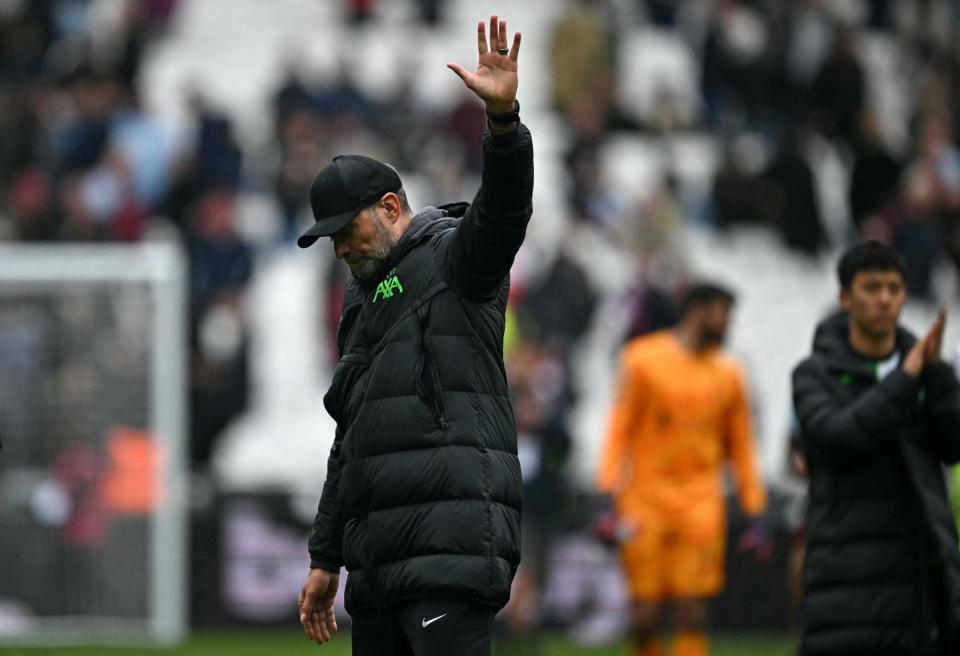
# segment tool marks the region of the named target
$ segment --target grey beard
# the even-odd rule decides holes
[[[353,262],[348,263],[353,276],[364,282],[372,282],[385,265],[388,257],[363,256]]]
[[[354,277],[365,283],[373,282],[384,269],[392,251],[397,244],[397,240],[388,232],[378,214],[374,213],[372,217],[376,233],[376,243],[372,253],[357,258],[348,264]]]

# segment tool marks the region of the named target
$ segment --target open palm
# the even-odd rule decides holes
[[[511,48],[509,44],[506,22],[493,15],[490,19],[490,37],[488,42],[484,21],[479,22],[477,31],[479,60],[476,71],[472,73],[457,64],[451,63],[447,66],[456,73],[473,92],[485,102],[487,111],[491,113],[505,113],[513,110],[518,86],[517,61],[521,39],[521,33],[515,33]]]

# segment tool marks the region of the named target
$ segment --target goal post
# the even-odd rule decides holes
[[[96,641],[154,641],[176,644],[188,631],[187,493],[188,467],[186,458],[187,272],[181,248],[168,242],[133,244],[0,245],[0,536],[0,642],[69,644]]]

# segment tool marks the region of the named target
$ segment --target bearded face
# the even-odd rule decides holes
[[[361,281],[370,282],[383,270],[392,251],[400,240],[389,231],[385,222],[379,214],[379,208],[373,207],[362,210],[353,221],[332,236],[336,256],[346,261],[353,275]]]
[[[704,307],[703,318],[700,328],[701,342],[706,346],[721,346],[725,342],[729,326],[732,306],[727,300],[717,300]]]

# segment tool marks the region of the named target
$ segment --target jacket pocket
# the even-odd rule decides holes
[[[436,355],[429,338],[428,329],[429,312],[424,304],[416,309],[419,330],[418,359],[416,386],[418,397],[431,411],[435,420],[445,431],[449,427],[443,399],[443,395]]]

